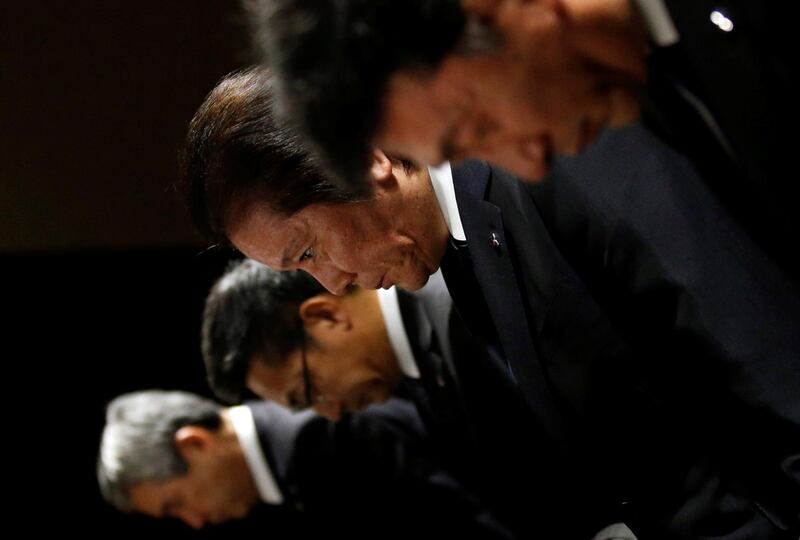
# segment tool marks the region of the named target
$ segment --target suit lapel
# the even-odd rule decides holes
[[[430,409],[430,413],[440,424],[445,422],[458,424],[462,421],[463,413],[460,394],[454,373],[448,367],[441,353],[440,338],[434,335],[434,327],[420,299],[405,291],[398,289],[398,301],[404,326],[420,373],[420,381],[408,380],[407,385],[422,391],[426,395],[420,396],[420,392],[415,392],[415,398],[427,404]]]
[[[298,487],[293,478],[294,461],[297,453],[296,442],[302,430],[309,422],[318,417],[316,413],[312,411],[293,412],[269,401],[257,401],[246,404],[252,412],[260,445],[269,467],[285,498],[294,505],[301,504],[302,495],[298,493]]]
[[[501,210],[496,206],[484,200],[491,176],[491,170],[484,162],[467,162],[463,166],[453,169],[456,197],[476,278],[481,287],[511,372],[527,403],[552,435],[563,435],[563,428],[551,392],[546,383],[544,372],[531,335],[532,327],[528,321],[512,261],[507,250],[510,243],[505,235]]]

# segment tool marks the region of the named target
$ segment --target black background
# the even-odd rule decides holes
[[[79,534],[101,533],[114,537],[137,537],[150,533],[175,537],[223,536],[257,527],[264,535],[263,522],[241,522],[196,533],[179,523],[122,515],[101,502],[94,475],[104,405],[119,393],[152,387],[191,390],[208,396],[197,340],[205,292],[235,254],[226,250],[208,251],[195,235],[171,188],[177,174],[176,155],[189,120],[207,92],[225,73],[253,62],[237,2],[210,0],[162,2],[55,1],[38,3],[4,2],[0,26],[0,278],[2,312],[4,440],[7,475],[6,527],[18,522],[26,533]],[[300,529],[288,518],[269,514],[269,536]]]

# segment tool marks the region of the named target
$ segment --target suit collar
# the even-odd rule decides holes
[[[291,478],[294,465],[294,459],[297,452],[296,445],[301,432],[313,419],[319,419],[319,415],[312,410],[293,412],[275,403],[267,401],[254,401],[246,404],[252,415],[256,433],[262,452],[263,459],[268,465],[283,494],[284,498],[297,498],[296,486]]]
[[[500,208],[488,200],[492,198],[493,171],[485,162],[467,161],[461,166],[453,170],[455,181],[457,199],[467,239],[467,244],[474,273],[483,294],[511,374],[532,410],[552,434],[559,436],[564,433],[551,391],[547,385],[543,367],[533,340],[534,326],[530,324],[522,299],[523,289],[519,283],[509,250],[513,248],[513,238],[507,238]],[[476,334],[488,335],[480,329],[472,329]],[[535,309],[535,298],[529,298],[529,303]]]
[[[463,212],[461,209],[461,200],[467,195],[482,200],[486,195],[491,174],[491,170],[488,164],[484,161],[472,160],[462,162],[458,167],[452,169],[452,176],[454,180],[454,189],[457,202],[463,219]]]
[[[434,329],[419,299],[409,292],[398,289],[398,303],[409,340],[419,372],[419,376],[417,380],[425,386],[435,384],[439,376],[439,372],[442,368],[441,359],[434,361],[431,353],[433,345],[433,337]]]

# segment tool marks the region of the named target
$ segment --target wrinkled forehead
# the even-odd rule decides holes
[[[286,269],[293,256],[293,252],[304,248],[299,247],[306,243],[310,233],[308,225],[302,217],[303,210],[291,216],[282,215],[273,211],[265,204],[254,201],[249,204],[239,206],[238,213],[228,229],[229,240],[238,250],[249,257],[275,269],[280,270]]]

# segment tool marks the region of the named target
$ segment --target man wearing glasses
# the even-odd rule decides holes
[[[522,537],[541,531],[586,539],[612,521],[608,510],[580,501],[587,493],[567,493],[571,471],[541,431],[502,368],[482,357],[489,352],[467,333],[453,307],[440,273],[434,274],[424,288],[413,294],[393,287],[376,291],[350,287],[343,296],[334,296],[305,272],[279,272],[247,259],[231,268],[213,287],[207,299],[203,323],[203,352],[210,383],[219,398],[238,403],[248,388],[260,396],[299,410],[310,407],[334,421],[373,404],[384,402],[394,393],[412,399],[425,423],[436,460],[485,503],[491,512]],[[570,520],[558,511],[568,507],[573,514],[577,505],[583,507],[581,520]],[[518,498],[521,489],[529,494]]]

